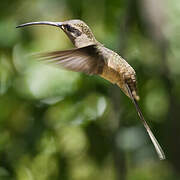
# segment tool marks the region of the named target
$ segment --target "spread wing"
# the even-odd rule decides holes
[[[102,71],[104,66],[104,61],[103,57],[99,54],[97,50],[96,45],[91,45],[85,47],[62,51],[56,51],[47,53],[43,53],[38,55],[39,58],[48,62],[51,62],[60,66],[61,67],[65,68],[65,69],[77,72],[83,72],[87,74],[101,74]]]

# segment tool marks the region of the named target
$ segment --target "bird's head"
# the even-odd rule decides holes
[[[17,27],[17,28],[26,26],[37,25],[49,25],[58,27],[62,29],[67,35],[76,47],[82,47],[96,43],[96,40],[91,30],[88,26],[87,24],[80,20],[67,20],[69,21],[59,22],[51,22],[47,21],[33,22],[22,24],[18,26]]]

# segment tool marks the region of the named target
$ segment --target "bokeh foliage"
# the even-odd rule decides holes
[[[180,165],[179,161],[180,145],[180,124],[179,120],[180,114],[180,83],[179,79],[180,73],[180,55],[179,51],[180,45],[179,27],[180,5],[178,0],[171,1],[155,0],[90,0],[36,0],[28,1],[18,0],[14,1],[8,0],[3,0],[0,4],[0,179],[5,180],[15,179],[20,180],[46,180],[50,179],[79,180],[105,179],[110,180],[120,179],[135,180],[174,180],[179,179]],[[90,26],[98,39],[108,47],[115,50],[125,58],[137,70],[138,87],[141,98],[140,105],[157,138],[161,143],[167,156],[167,160],[159,161],[151,143],[140,121],[130,100],[114,85],[98,77],[71,72],[38,62],[32,58],[31,53],[66,49],[74,47],[62,31],[56,28],[46,26],[30,27],[22,29],[15,29],[16,25],[27,22],[44,20],[55,21],[61,21],[69,19],[82,19]]]

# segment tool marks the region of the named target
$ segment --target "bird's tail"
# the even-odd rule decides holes
[[[140,109],[136,99],[134,98],[130,88],[126,82],[126,84],[129,95],[132,100],[134,105],[135,105],[136,110],[145,128],[153,144],[158,155],[160,159],[160,160],[164,160],[166,158],[164,153],[162,149],[157,140],[153,134],[149,126],[145,120],[145,119]]]

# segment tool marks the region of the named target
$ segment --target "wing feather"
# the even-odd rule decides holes
[[[38,57],[41,59],[39,60],[44,60],[48,62],[51,62],[65,69],[77,72],[83,72],[89,74],[101,74],[102,71],[104,66],[104,61],[103,56],[100,55],[97,50],[96,45],[91,45],[85,47],[62,51],[57,51],[39,54]]]

